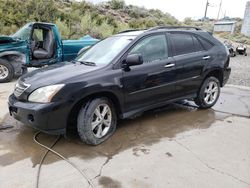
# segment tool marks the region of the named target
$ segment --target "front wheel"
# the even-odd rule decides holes
[[[218,79],[214,77],[209,77],[207,78],[206,78],[201,87],[198,93],[198,95],[196,99],[195,98],[195,102],[200,108],[204,109],[212,107],[217,101],[219,97],[220,93],[220,83]]]
[[[92,100],[91,100],[85,104],[83,106],[78,115],[77,124],[78,133],[82,141],[83,141],[88,144],[93,145],[97,145],[103,142],[109,138],[115,131],[117,122],[117,118],[115,109],[113,104],[109,99],[105,98],[97,98]]]
[[[0,83],[8,82],[12,80],[14,76],[14,69],[12,65],[7,61],[0,59]]]

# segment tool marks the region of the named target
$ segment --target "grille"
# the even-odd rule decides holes
[[[14,95],[17,97],[19,97],[26,89],[30,87],[30,84],[27,84],[19,80],[16,85],[14,91]]]

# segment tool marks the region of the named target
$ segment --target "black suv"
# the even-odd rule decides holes
[[[76,126],[81,139],[88,144],[96,145],[101,143],[112,135],[116,128],[118,118],[129,118],[150,109],[162,106],[175,101],[186,99],[194,100],[200,108],[210,108],[215,104],[220,94],[220,87],[224,86],[228,79],[230,74],[228,51],[223,44],[216,39],[209,33],[198,28],[188,27],[168,27],[160,26],[147,30],[125,31],[105,39],[80,54],[74,61],[57,64],[31,72],[23,76],[18,80],[14,92],[9,98],[9,106],[10,114],[16,119],[39,130],[54,134],[65,134],[71,126]]]

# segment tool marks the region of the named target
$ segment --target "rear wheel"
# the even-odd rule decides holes
[[[11,81],[13,79],[14,75],[14,69],[13,67],[8,61],[0,59],[0,83],[7,82]]]
[[[201,87],[198,93],[198,95],[196,99],[195,98],[195,102],[199,107],[204,109],[212,107],[217,101],[219,97],[220,93],[220,84],[218,79],[214,77],[209,77],[207,78],[206,78]]]
[[[93,145],[97,145],[108,139],[114,132],[116,128],[117,120],[116,113],[113,105],[111,101],[106,98],[98,98],[91,100],[84,105],[83,106],[78,115],[77,124],[78,133],[82,141],[83,141],[88,144]]]

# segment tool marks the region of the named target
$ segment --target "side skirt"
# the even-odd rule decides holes
[[[167,101],[163,101],[155,104],[154,105],[146,106],[142,108],[137,109],[123,113],[120,116],[121,119],[124,119],[134,117],[139,115],[146,111],[157,108],[162,107],[168,104],[176,102],[181,100],[188,99],[186,100],[191,100],[197,97],[197,94],[195,93],[193,94],[191,94],[186,96],[173,99]]]

